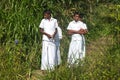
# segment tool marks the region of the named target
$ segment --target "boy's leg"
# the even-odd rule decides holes
[[[68,63],[71,64],[78,63],[78,62],[82,55],[81,54],[81,41],[71,41],[68,55]]]
[[[61,61],[60,51],[59,46],[60,46],[60,42],[56,42],[56,65],[60,65]]]
[[[48,50],[48,42],[47,41],[43,41],[42,44],[42,49],[41,62],[41,70],[47,70],[47,66],[48,62],[47,58]]]
[[[56,48],[55,43],[46,41],[43,41],[42,52],[41,65],[41,70],[43,70],[54,69],[55,61],[56,51],[55,53]]]
[[[48,47],[48,54],[47,58],[48,60],[48,69],[51,69],[49,70],[54,69],[55,63],[56,59],[55,61],[56,53],[56,46],[54,42],[49,42]]]

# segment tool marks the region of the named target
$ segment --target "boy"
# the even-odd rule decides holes
[[[57,56],[56,51],[56,47],[54,38],[57,32],[57,29],[58,25],[57,20],[51,17],[51,11],[49,10],[45,10],[44,13],[44,20],[43,18],[39,26],[40,30],[40,31],[43,35],[42,42],[42,50],[41,65],[41,70],[47,70],[54,69],[54,67],[56,63],[56,54]]]
[[[69,47],[68,58],[68,64],[74,64],[74,63],[78,64],[79,60],[84,58],[85,56],[85,43],[84,34],[88,33],[87,32],[87,29],[86,24],[81,21],[80,20],[80,16],[78,12],[75,12],[73,18],[74,20],[70,22],[67,28],[69,36],[70,34],[71,36],[71,42]]]
[[[62,38],[62,31],[60,27],[58,25],[57,29],[57,32],[55,36],[56,51],[57,54],[56,59],[57,60],[56,63],[58,65],[60,65],[61,61],[60,52],[60,47],[59,49],[60,45],[60,41]]]

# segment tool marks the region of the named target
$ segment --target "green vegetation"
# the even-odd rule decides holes
[[[0,3],[0,80],[120,80],[120,26],[120,1],[118,0],[63,0],[11,0],[1,0]],[[42,12],[46,9],[51,9],[53,13],[52,15],[56,18],[57,18],[60,24],[58,25],[62,28],[63,34],[63,40],[61,41],[61,45],[60,49],[61,49],[62,64],[52,72],[48,72],[45,74],[41,74],[40,68],[41,48],[41,35],[38,27],[41,20],[43,16]],[[67,55],[70,39],[66,33],[66,29],[68,24],[72,19],[72,15],[74,11],[78,11],[82,13],[83,15],[83,21],[87,24],[89,32],[85,37],[86,37],[86,41],[87,51],[85,60],[80,62],[80,65],[77,66],[72,68],[68,68],[66,64]]]

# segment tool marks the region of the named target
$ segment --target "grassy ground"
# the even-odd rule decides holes
[[[119,24],[120,18],[120,14],[119,16],[120,10],[120,6],[119,4],[115,4],[114,2],[118,3],[119,1],[116,0],[112,1],[107,0],[103,2],[99,0],[95,1],[95,0],[91,1],[87,0],[88,1],[64,0],[22,0],[24,1],[16,0],[1,0],[0,3],[0,80],[120,80],[120,44],[120,22]],[[38,27],[43,15],[42,13],[44,9],[46,9],[49,8],[54,11],[53,12],[53,16],[55,16],[58,20],[63,31],[63,39],[61,42],[61,54],[62,62],[60,66],[53,71],[51,72],[47,72],[46,74],[42,74],[40,70],[41,52],[41,34],[39,34],[39,29]],[[71,17],[74,11],[78,11],[83,12],[83,21],[87,24],[89,32],[86,36],[87,53],[85,58],[84,61],[80,61],[80,63],[77,67],[68,68],[66,62],[67,56],[70,40],[69,36],[66,33],[66,26],[67,28],[69,22],[71,21],[72,17]]]
[[[39,70],[33,70],[31,74],[31,78],[30,76],[28,80],[97,80],[95,79],[102,80],[119,80],[120,78],[119,76],[120,74],[116,74],[120,72],[119,71],[120,66],[119,68],[120,62],[118,60],[120,59],[117,57],[118,56],[120,55],[119,53],[115,53],[118,55],[116,56],[115,55],[110,55],[110,53],[108,53],[108,49],[113,46],[112,37],[113,36],[109,36],[107,37],[103,37],[94,41],[95,42],[90,42],[90,44],[87,44],[87,52],[85,60],[81,62],[78,66],[70,68],[67,67],[66,63],[62,63],[59,67],[60,68],[56,68],[56,70],[51,72],[46,72],[48,73],[44,74]],[[113,64],[117,64],[116,66]],[[107,43],[110,42],[112,43]],[[81,65],[82,62],[82,67]],[[114,56],[114,58],[112,57]],[[110,60],[112,61],[109,61]]]
[[[102,80],[119,80],[120,78],[120,73],[119,75],[120,69],[120,57],[119,59],[120,53],[119,55],[120,49],[119,51],[120,46],[118,42],[117,44],[111,35],[109,36],[105,36],[97,39],[93,41],[87,41],[87,52],[84,61],[80,61],[80,64],[77,66],[70,68],[68,68],[66,63],[67,55],[69,44],[69,40],[65,39],[62,40],[61,47],[61,52],[62,62],[60,66],[53,71],[49,72],[46,72],[46,74],[43,74],[40,69],[40,67],[41,47],[37,48],[33,45],[30,49],[27,50],[26,46],[19,44],[10,43],[2,46],[0,46],[0,69],[0,80],[97,80],[95,79]],[[63,42],[67,44],[68,45],[63,44]]]

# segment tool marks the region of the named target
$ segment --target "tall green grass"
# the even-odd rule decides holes
[[[89,0],[83,1],[76,1],[72,0],[68,1],[64,0],[57,0],[59,1],[53,0],[26,0],[22,1],[18,0],[1,0],[0,3],[0,80],[24,80],[28,79],[33,80],[34,77],[35,79],[36,80],[97,80],[95,79],[102,80],[119,80],[120,78],[120,69],[120,57],[119,59],[120,53],[120,47],[119,45],[120,41],[119,36],[120,38],[120,30],[119,25],[120,17],[119,13],[120,5],[114,4],[115,2],[108,4],[98,0],[98,2],[95,1],[91,2]],[[39,71],[36,70],[40,70],[41,58],[41,34],[39,33],[39,29],[38,27],[40,22],[43,17],[43,10],[47,9],[47,8],[51,9],[53,13],[52,15],[56,18],[57,18],[60,24],[58,25],[62,28],[63,34],[63,38],[61,41],[61,48],[60,46],[62,62],[60,66],[53,71],[51,72],[46,72],[48,73],[44,75]],[[84,36],[86,37],[87,53],[85,58],[84,61],[80,61],[80,65],[70,68],[68,68],[66,63],[68,50],[70,41],[70,37],[66,34],[66,29],[68,25],[68,24],[72,19],[72,15],[74,11],[79,11],[84,14],[83,21],[87,24],[89,32],[88,33],[88,34]]]

